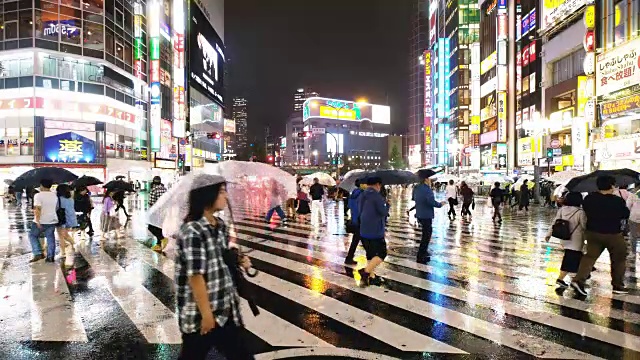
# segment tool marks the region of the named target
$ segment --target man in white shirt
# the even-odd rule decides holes
[[[55,230],[58,219],[56,212],[58,199],[56,194],[50,191],[53,183],[50,179],[44,179],[41,181],[40,192],[35,195],[33,200],[34,206],[34,219],[29,234],[29,238],[31,245],[33,257],[29,262],[35,262],[44,259],[45,257],[42,253],[42,249],[39,238],[43,233],[47,242],[47,255],[45,261],[50,262],[54,262],[55,250]]]
[[[456,216],[455,207],[457,204],[457,198],[458,190],[456,185],[454,185],[454,181],[450,180],[448,185],[446,187],[445,191],[445,195],[449,204],[449,210],[448,215],[450,219],[451,220],[455,220]]]

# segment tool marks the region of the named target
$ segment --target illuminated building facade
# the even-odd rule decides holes
[[[247,149],[248,145],[247,120],[248,116],[248,108],[247,99],[240,97],[234,97],[232,105],[232,117],[235,122],[236,132],[236,153],[241,154]]]
[[[188,87],[186,68],[186,2],[176,1],[64,0],[60,2],[10,3],[2,9],[4,25],[0,32],[0,59],[3,69],[0,80],[1,117],[0,122],[0,177],[13,178],[29,168],[54,164],[103,179],[110,179],[119,174],[138,180],[148,180],[156,167],[175,171],[178,155],[178,138],[184,137],[187,129],[186,102]],[[165,160],[156,164],[155,158]],[[224,1],[213,0],[214,5]]]

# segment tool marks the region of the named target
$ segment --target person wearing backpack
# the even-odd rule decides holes
[[[355,188],[350,195],[348,201],[348,206],[351,212],[351,218],[349,226],[349,231],[353,233],[351,243],[346,257],[344,263],[350,265],[356,265],[357,263],[354,259],[355,253],[359,244],[361,240],[360,233],[360,227],[359,218],[360,212],[358,206],[358,199],[363,191],[360,187],[360,181],[358,178],[355,182]]]
[[[564,253],[559,276],[556,281],[556,285],[562,288],[566,288],[570,285],[564,280],[569,273],[577,273],[583,254],[584,238],[584,232],[586,228],[587,220],[586,214],[581,207],[583,201],[582,194],[575,192],[569,192],[565,199],[565,206],[561,207],[557,212],[553,222],[545,239],[547,242],[552,237],[559,239],[564,249]]]

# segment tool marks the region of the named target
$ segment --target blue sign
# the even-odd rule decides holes
[[[529,32],[530,28],[530,22],[529,20],[530,14],[528,14],[524,16],[522,20],[522,28],[521,33],[522,31],[522,36]]]
[[[91,163],[95,162],[96,150],[95,140],[90,139],[73,132],[67,132],[56,135],[45,137],[44,142],[44,153],[45,161],[50,162],[77,163]]]
[[[535,30],[536,24],[536,10],[534,9],[528,14],[529,18],[529,29],[527,30]]]
[[[505,10],[507,6],[507,0],[498,0],[497,7],[500,10]]]
[[[79,36],[81,28],[73,18],[68,20],[54,21],[48,21],[44,22],[42,31],[43,35],[57,37],[59,33],[64,37],[69,38],[74,38]]]

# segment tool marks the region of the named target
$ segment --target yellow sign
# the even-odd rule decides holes
[[[425,129],[425,144],[427,145],[431,145],[432,141],[431,136],[431,128],[430,126],[426,126]]]
[[[473,134],[480,134],[481,132],[481,124],[480,126],[481,121],[480,116],[472,116],[471,119],[470,133]]]
[[[82,146],[83,145],[82,141],[76,140],[59,140],[59,146],[60,144],[59,153],[59,157],[63,158],[66,157],[82,157],[83,153]]]
[[[324,106],[320,106],[320,112],[319,116],[324,118],[344,120],[355,120],[357,119],[355,111],[348,109],[340,108],[342,109],[336,110],[335,108]]]
[[[592,29],[595,27],[595,23],[596,19],[595,14],[596,10],[595,9],[595,5],[588,5],[585,10],[584,17],[584,23],[586,28],[588,29]]]
[[[578,110],[577,112],[578,116],[584,116],[584,111],[586,104],[589,99],[586,87],[588,82],[587,81],[587,76],[578,76],[577,97],[577,104]]]
[[[563,155],[562,158],[562,165],[565,166],[573,166],[574,164],[574,156],[572,155]]]
[[[498,116],[498,142],[507,142],[507,101],[506,92],[498,92],[497,97],[498,95],[498,103],[497,108]]]
[[[491,69],[496,65],[497,61],[497,53],[495,50],[493,53],[489,55],[486,59],[482,60],[480,66],[480,71],[481,75],[485,73]]]

